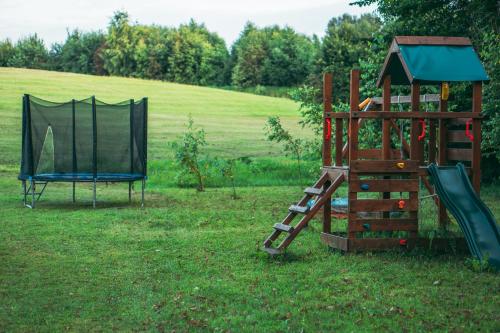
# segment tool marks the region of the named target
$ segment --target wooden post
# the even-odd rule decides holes
[[[473,132],[472,153],[472,183],[475,190],[478,195],[480,194],[480,184],[481,172],[480,168],[481,160],[481,123],[480,119],[475,118],[473,121]],[[480,113],[482,108],[482,82],[481,81],[475,82],[473,84],[472,112],[476,113]]]
[[[359,80],[360,74],[359,70],[351,70],[350,81],[350,112],[352,118],[352,113],[358,111],[359,99]],[[350,120],[350,129],[349,152],[349,159],[354,160],[358,158],[358,132],[359,128],[358,121],[354,121]]]
[[[439,132],[438,155],[438,165],[442,166],[446,165],[447,161],[447,124],[445,119],[439,119]],[[446,208],[440,199],[438,204],[439,216],[439,227],[444,228],[448,222],[448,216],[447,218]],[[439,108],[439,112],[447,112],[448,106],[447,100],[443,100],[441,97]],[[441,84],[441,92],[440,96],[442,96],[443,86]]]
[[[390,143],[391,145],[390,126],[390,119],[384,119],[383,122],[382,150],[382,159],[387,160],[391,159],[391,148]],[[391,79],[389,75],[384,77],[383,86],[383,91],[382,95],[383,101],[383,106],[382,111],[390,111],[391,101]]]
[[[383,123],[382,144],[382,160],[391,160],[391,135],[390,119],[383,119]],[[386,75],[383,82],[383,93],[382,91],[383,104],[382,111],[391,111],[391,79],[390,75]],[[384,200],[385,199],[390,199],[391,195],[390,192],[383,192],[382,196]],[[389,212],[384,212],[383,217],[388,219],[390,216]],[[385,175],[384,179],[389,179],[391,178]]]
[[[418,140],[419,130],[419,124],[418,119],[411,119],[410,156],[410,160],[420,160],[420,145]],[[420,87],[419,83],[412,83],[411,88],[411,112],[419,112],[420,108]],[[419,204],[418,192],[409,192],[409,202],[416,202],[417,206],[417,210],[413,212],[410,212],[410,218],[418,219],[418,210]],[[409,238],[416,238],[418,235],[418,230],[414,231],[409,231]],[[418,175],[416,178],[418,179]]]
[[[323,104],[324,110],[323,133],[323,166],[331,166],[332,162],[331,151],[331,118],[326,117],[327,113],[332,111],[332,73],[325,73],[323,80]],[[331,196],[326,198],[326,204],[323,205],[323,233],[331,233]],[[338,143],[336,140],[336,162],[339,155],[342,160],[342,148],[338,149]],[[325,190],[331,185],[331,181],[326,181],[322,188]],[[336,131],[336,139],[338,137]]]
[[[323,166],[331,166],[332,162],[331,151],[331,118],[327,117],[327,113],[332,111],[332,73],[325,73],[323,79],[323,106],[324,110],[323,131],[323,148],[322,152],[323,158]]]
[[[436,124],[434,120],[430,119],[429,120],[429,143],[428,147],[429,157],[429,163],[435,163],[436,159]]]
[[[358,141],[359,123],[357,118],[352,119],[353,112],[358,111],[359,99],[359,80],[360,74],[359,70],[351,70],[350,79],[350,110],[349,133],[349,165],[351,165],[351,161],[358,159]],[[349,192],[348,196],[349,208],[349,216],[357,212],[351,212],[351,201],[357,199],[357,192],[353,191],[352,186],[352,181],[358,180],[358,175],[351,172],[349,174]],[[356,233],[352,231],[350,221],[348,222],[348,238],[352,239],[356,237]]]
[[[418,135],[420,134],[419,130],[419,126],[418,119],[411,119],[411,127],[410,150],[410,160],[419,160],[420,153],[419,148]],[[418,112],[420,108],[420,87],[419,83],[413,83],[411,86],[411,112]]]

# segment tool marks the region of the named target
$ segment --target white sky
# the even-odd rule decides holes
[[[133,21],[143,24],[156,24],[166,26],[177,26],[181,23],[187,23],[191,17],[198,22],[204,22],[208,29],[216,32],[225,39],[229,46],[238,36],[247,21],[251,21],[260,26],[275,24],[292,26],[296,31],[309,35],[315,34],[322,36],[330,18],[346,13],[357,15],[373,11],[375,7],[365,7],[349,6],[350,0],[250,0],[243,1],[219,0],[206,1],[196,0],[146,0],[140,1],[122,0],[0,0],[0,39],[9,38],[14,41],[35,32],[46,41],[47,46],[65,40],[67,28],[71,30],[78,28],[83,31],[98,30],[105,30],[114,11],[119,10],[126,10]]]

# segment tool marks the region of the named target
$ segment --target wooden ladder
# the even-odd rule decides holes
[[[282,222],[274,225],[274,230],[264,242],[262,250],[272,255],[281,254],[315,215],[322,206],[326,204],[330,204],[330,199],[332,195],[345,179],[345,174],[341,171],[328,172],[324,172],[318,181],[311,187],[305,188],[304,195],[298,203],[289,207],[289,212]],[[272,247],[273,242],[277,240],[281,233],[286,233],[287,235],[277,247]],[[302,217],[299,222],[293,227],[291,223],[299,213]],[[316,195],[316,199],[312,207],[308,206],[309,200]]]

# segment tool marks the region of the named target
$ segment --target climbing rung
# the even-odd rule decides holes
[[[282,254],[282,251],[278,249],[269,247],[262,247],[261,249],[271,255],[277,255]]]
[[[306,213],[309,211],[309,207],[307,206],[291,205],[289,208],[289,210],[290,212],[299,213],[305,214]]]
[[[323,189],[321,188],[309,187],[304,190],[304,193],[311,195],[319,195],[323,193]]]
[[[276,230],[282,231],[285,232],[291,232],[295,229],[292,226],[280,223],[276,223],[273,228]]]

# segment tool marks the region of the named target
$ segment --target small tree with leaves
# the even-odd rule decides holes
[[[218,162],[220,162],[218,166],[221,173],[222,173],[223,177],[229,180],[231,184],[232,189],[232,193],[231,197],[235,200],[239,198],[236,192],[235,180],[236,164],[237,159],[232,158],[234,159],[223,159]]]
[[[291,155],[296,159],[298,172],[299,180],[302,184],[302,176],[301,163],[303,155],[307,147],[307,142],[299,138],[294,138],[288,130],[284,129],[278,116],[272,116],[274,117],[269,117],[266,126],[266,130],[267,140],[273,142],[282,143],[285,154]]]
[[[175,157],[177,162],[181,168],[183,173],[185,172],[195,177],[197,184],[197,191],[204,191],[205,187],[205,179],[206,177],[203,171],[204,169],[201,160],[201,148],[207,145],[205,137],[205,132],[203,129],[199,129],[195,127],[191,114],[189,116],[187,127],[187,131],[182,135],[178,141],[172,143],[172,146],[175,152]]]

